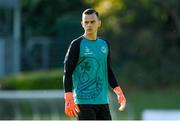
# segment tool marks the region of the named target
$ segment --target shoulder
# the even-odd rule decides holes
[[[98,38],[105,42],[108,46],[109,48],[110,45],[109,41],[107,39],[100,37]]]
[[[77,39],[72,40],[68,48],[67,55],[70,53],[74,53],[78,54],[79,50],[80,44],[83,38],[82,37],[81,35],[80,37],[76,38]]]
[[[77,38],[72,41],[70,45],[73,46],[71,45],[75,46],[79,45],[81,42],[83,38],[82,36],[81,36]]]

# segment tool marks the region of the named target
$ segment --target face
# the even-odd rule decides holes
[[[84,28],[85,33],[88,34],[96,34],[98,30],[99,26],[100,28],[101,22],[98,18],[94,12],[93,14],[87,15],[83,14],[81,23],[83,28]]]

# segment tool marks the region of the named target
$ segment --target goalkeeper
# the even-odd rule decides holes
[[[120,105],[119,111],[123,111],[126,106],[126,100],[124,95],[112,71],[110,64],[110,46],[107,40],[101,38],[97,36],[98,29],[101,25],[101,21],[97,11],[91,8],[85,10],[82,14],[82,19],[81,24],[84,29],[84,34],[71,42],[65,57],[64,64],[64,74],[63,78],[65,93],[64,92],[65,104],[65,114],[69,117],[75,117],[79,120],[112,120],[109,108],[108,89],[109,84],[117,96],[118,101]]]

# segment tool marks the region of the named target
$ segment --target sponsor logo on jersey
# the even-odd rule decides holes
[[[85,53],[83,54],[88,55],[93,54],[87,46],[85,48]]]

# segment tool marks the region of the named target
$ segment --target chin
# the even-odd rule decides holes
[[[92,31],[88,31],[85,33],[90,34],[94,34],[96,32]]]

